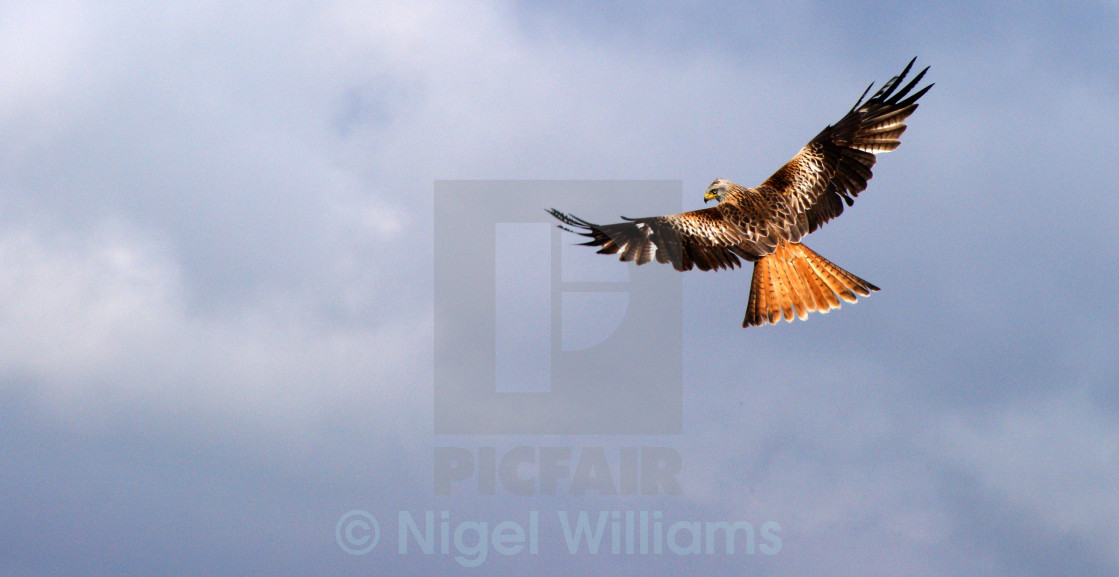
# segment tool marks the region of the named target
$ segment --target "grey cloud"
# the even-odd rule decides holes
[[[677,517],[775,519],[787,530],[784,550],[772,558],[698,560],[707,572],[1046,575],[1068,566],[1087,574],[1115,573],[1113,503],[1115,387],[1115,163],[1107,143],[1117,127],[1112,4],[1088,5],[1056,14],[1044,6],[949,5],[890,7],[871,15],[848,4],[794,4],[803,18],[764,4],[639,11],[614,4],[567,13],[548,3],[419,6],[357,3],[220,10],[214,5],[93,8],[61,3],[14,9],[0,25],[5,84],[0,90],[0,368],[4,540],[18,551],[0,563],[7,574],[40,575],[82,571],[187,574],[224,570],[318,573],[457,571],[453,560],[385,554],[352,559],[334,543],[334,525],[347,510],[445,509],[494,521],[526,510],[660,508]],[[681,436],[608,438],[435,437],[432,433],[432,192],[435,179],[600,178],[682,179],[685,208],[699,208],[702,188],[715,177],[758,183],[850,105],[869,80],[883,81],[915,54],[938,85],[923,99],[899,150],[881,158],[870,187],[846,213],[807,240],[815,250],[885,289],[870,298],[802,323],[744,331],[739,327],[750,270],[684,276],[684,432]],[[683,498],[433,497],[429,461],[433,445],[587,445],[671,445],[684,456]],[[492,574],[586,570],[674,574],[693,558],[568,557],[553,551],[535,559],[492,559]]]

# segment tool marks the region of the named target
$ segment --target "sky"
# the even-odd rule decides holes
[[[1119,4],[811,2],[656,3],[586,2],[121,2],[110,5],[58,0],[4,3],[0,11],[0,517],[0,575],[142,575],[596,574],[1105,576],[1119,574],[1119,304],[1115,137],[1119,124]],[[656,336],[680,362],[677,399],[634,397],[636,403],[678,402],[678,431],[654,434],[436,434],[438,334],[471,299],[438,302],[439,181],[678,181],[678,209],[696,209],[714,177],[757,185],[851,106],[868,83],[885,81],[915,56],[936,86],[923,97],[898,150],[880,157],[868,189],[845,213],[805,240],[814,250],[884,290],[806,322],[742,330],[750,270],[682,275],[679,333]],[[563,208],[593,221],[650,214],[629,192],[616,213],[575,195]],[[744,530],[733,554],[701,531],[718,522],[750,524],[757,547],[747,554]],[[665,457],[658,494],[626,490],[626,471],[644,479],[639,456]],[[605,527],[601,549],[568,549],[580,511]],[[660,554],[624,552],[639,523],[664,540]],[[545,464],[557,454],[568,462],[550,491]],[[644,368],[620,363],[601,369],[615,377]],[[467,199],[481,213],[495,196]],[[611,530],[620,533],[620,553],[609,551]]]

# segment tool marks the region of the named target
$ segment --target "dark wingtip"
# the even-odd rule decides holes
[[[905,77],[911,69],[917,58],[918,57],[914,56],[899,75],[899,81]]]
[[[903,108],[913,103],[932,87],[932,84],[922,88],[914,94],[906,98],[907,94],[916,87],[931,67],[927,66],[919,72],[902,87],[902,83],[906,78],[914,65],[917,57],[913,57],[901,72],[884,83],[865,103],[865,107],[873,107],[881,105]],[[853,111],[864,105],[864,100],[869,87],[852,108]]]
[[[875,82],[871,82],[853,106],[852,105],[851,112],[852,112],[858,108],[862,104],[864,99],[873,87]]]
[[[564,225],[556,225],[563,230],[577,234],[586,234],[583,232],[576,231],[566,227],[573,227],[590,231],[596,226],[591,223],[573,215],[567,214],[553,208],[544,210],[558,220]]]

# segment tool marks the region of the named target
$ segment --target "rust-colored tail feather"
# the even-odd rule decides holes
[[[831,309],[840,307],[842,301],[855,302],[858,295],[867,296],[878,287],[842,269],[800,243],[779,243],[775,252],[755,261],[748,306],[742,327],[775,324],[783,318],[789,323],[795,318],[806,319],[809,312],[827,313]]]

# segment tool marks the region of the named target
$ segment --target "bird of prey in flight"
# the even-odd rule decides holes
[[[864,102],[874,84],[870,84],[849,112],[836,123],[825,128],[772,176],[752,189],[720,178],[708,187],[703,201],[717,200],[713,207],[672,215],[632,219],[601,226],[551,208],[548,212],[563,223],[559,228],[591,238],[584,245],[601,247],[597,253],[618,254],[621,261],[671,263],[676,270],[687,271],[695,267],[705,271],[741,266],[740,258],[755,264],[743,327],[774,324],[781,320],[806,319],[809,312],[825,312],[879,289],[872,284],[840,268],[802,244],[800,239],[842,213],[867,186],[877,154],[897,149],[908,118],[918,107],[917,100],[931,88],[931,84],[912,92],[929,68],[920,71],[908,84],[902,85],[915,59]]]

